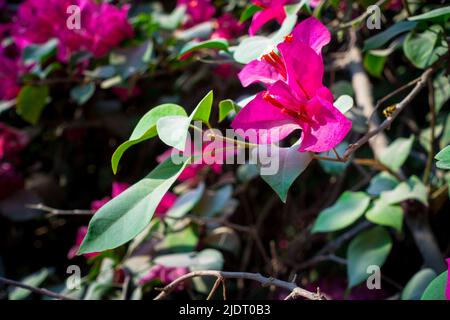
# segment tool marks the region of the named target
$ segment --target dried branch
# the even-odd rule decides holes
[[[154,300],[161,300],[165,298],[182,283],[187,280],[197,277],[216,277],[219,281],[216,282],[213,288],[217,289],[219,283],[225,279],[243,279],[252,280],[261,283],[262,286],[273,286],[289,290],[291,293],[295,291],[295,295],[298,297],[302,297],[311,300],[323,300],[323,295],[311,292],[299,287],[294,283],[284,281],[270,277],[265,277],[258,273],[236,272],[229,272],[209,270],[203,271],[195,271],[182,276],[163,288],[160,294]]]
[[[36,205],[30,204],[25,206],[28,208],[43,211],[48,213],[48,216],[63,215],[92,215],[96,212],[92,210],[82,210],[78,209],[70,210],[63,210],[50,207],[43,204],[38,204]]]
[[[63,300],[78,300],[73,298],[69,297],[50,291],[46,289],[37,288],[23,283],[12,280],[6,278],[0,277],[0,283],[2,283],[9,286],[19,287],[44,296],[48,296],[56,299]]]

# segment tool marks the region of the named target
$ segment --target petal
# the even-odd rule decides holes
[[[300,106],[303,104],[308,103],[306,99],[301,100],[296,97],[292,94],[292,89],[283,81],[278,81],[274,84],[267,90],[270,95],[285,108],[289,110],[293,111],[297,113],[301,111]]]
[[[340,143],[345,137],[351,128],[352,124],[333,104],[326,99],[318,95],[308,102],[306,107],[308,115],[312,122],[307,122],[301,123],[302,131],[302,141],[299,150],[301,152],[309,151],[312,152],[322,152],[330,150]]]
[[[266,85],[270,85],[278,80],[282,80],[282,76],[278,72],[277,70],[268,63],[262,60],[253,60],[245,66],[242,70],[238,75],[239,78],[243,86],[246,87],[255,82],[260,82]]]
[[[235,130],[240,130],[235,132],[253,143],[268,144],[279,141],[286,137],[294,130],[299,128],[299,125],[295,119],[284,113],[278,108],[269,103],[262,98],[265,92],[261,92],[240,111],[232,122],[231,127]],[[238,132],[242,130],[245,132]]]
[[[331,38],[329,30],[319,20],[314,17],[310,17],[299,24],[295,27],[292,33],[294,41],[299,41],[307,45],[313,49],[317,54],[321,55],[322,47],[329,43]]]
[[[275,19],[282,22],[285,19],[286,15],[283,7],[281,6],[273,6],[275,7],[270,7],[267,9],[257,12],[253,17],[249,30],[249,34],[250,36],[254,36],[259,29],[264,25],[270,21]]]
[[[309,100],[316,95],[317,90],[323,87],[322,82],[324,70],[322,59],[317,53],[304,43],[293,40],[292,43],[285,42],[278,45],[278,49],[284,58],[286,68],[288,85],[293,89],[293,92],[299,100]]]

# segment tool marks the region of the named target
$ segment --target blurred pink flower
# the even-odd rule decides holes
[[[154,280],[159,280],[165,285],[170,283],[182,276],[190,272],[188,269],[183,267],[167,267],[160,265],[155,265],[151,267],[147,274],[140,279],[139,285],[144,285]],[[186,284],[180,284],[176,290],[183,290]]]
[[[257,132],[255,143],[269,144],[283,139],[296,129],[303,130],[299,152],[322,152],[330,150],[342,141],[351,128],[351,123],[333,104],[333,96],[330,90],[322,84],[324,68],[321,56],[321,48],[329,42],[330,36],[328,30],[316,18],[309,18],[298,25],[291,35],[287,36],[285,41],[277,46],[281,56],[273,51],[263,56],[261,60],[252,61],[242,71],[239,75],[240,79],[244,86],[258,81],[267,85],[268,89],[260,93],[238,113],[231,125],[233,129],[252,130]]]
[[[82,242],[87,234],[88,228],[87,226],[83,226],[78,229],[76,237],[75,245],[69,250],[68,254],[68,258],[71,259],[75,258]],[[99,255],[101,253],[95,252],[91,252],[93,253],[88,253],[83,255],[84,257],[88,259],[93,258]]]
[[[29,141],[27,134],[17,129],[8,126],[0,122],[0,160],[7,158],[11,158],[17,156],[17,154],[25,148]]]
[[[177,197],[176,195],[170,192],[167,192],[163,197],[161,201],[155,210],[155,216],[158,217],[163,217],[176,201]]]
[[[249,30],[249,35],[254,36],[259,29],[268,22],[272,20],[276,20],[281,25],[286,17],[286,14],[284,9],[284,5],[288,4],[291,0],[251,0],[255,5],[259,6],[264,9],[254,14]]]
[[[447,281],[446,289],[445,293],[447,301],[448,300],[450,300],[450,259],[449,257],[446,261],[448,266],[448,270]]]
[[[185,149],[182,153],[188,156],[198,156],[203,155],[201,161],[197,161],[198,163],[194,163],[187,166],[179,176],[178,179],[179,181],[183,182],[192,180],[193,182],[199,175],[200,171],[201,171],[208,167],[215,173],[218,174],[222,173],[222,163],[216,163],[214,160],[214,155],[208,155],[204,154],[204,150],[211,144],[207,142],[203,143],[201,151],[195,150],[195,146],[188,141],[186,144]],[[161,163],[171,156],[172,152],[179,154],[181,152],[173,148],[165,151],[164,153],[157,157],[157,161]]]
[[[10,100],[16,97],[20,90],[19,80],[21,75],[25,70],[22,65],[19,58],[12,58],[8,57],[4,54],[4,50],[0,48],[0,100]]]
[[[226,13],[220,17],[216,21],[216,26],[215,30],[211,36],[212,39],[216,39],[219,38],[228,40],[237,38],[241,35],[244,29],[244,25],[237,20],[231,13]]]
[[[98,3],[93,0],[27,0],[20,5],[14,24],[12,32],[17,45],[22,49],[31,44],[41,44],[53,38],[59,39],[58,52],[58,58],[62,61],[67,61],[72,53],[80,51],[89,51],[96,57],[101,57],[122,41],[133,36],[133,29],[127,20],[128,6],[120,8],[108,3]],[[67,12],[67,8],[72,5],[79,5],[81,21],[80,29],[70,29],[66,26],[66,22],[70,15]]]
[[[133,98],[141,94],[141,90],[138,86],[134,86],[131,90],[129,88],[123,87],[114,87],[112,90],[115,95],[123,102],[125,102],[131,98]]]
[[[196,25],[203,22],[211,20],[214,15],[216,11],[215,7],[213,5],[210,0],[177,0],[177,6],[182,6],[182,5],[186,6],[186,11],[188,19],[185,23],[184,27],[188,28]]]
[[[10,196],[16,192],[24,187],[24,181],[22,176],[14,167],[14,166],[9,163],[3,162],[5,163],[0,163],[0,201]]]

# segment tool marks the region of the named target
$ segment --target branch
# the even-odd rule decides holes
[[[50,291],[46,289],[37,288],[23,283],[8,279],[1,277],[0,278],[0,283],[2,283],[9,286],[13,286],[22,288],[38,294],[55,298],[61,300],[78,300],[73,298],[66,296]]]
[[[362,22],[363,21],[371,15],[372,13],[366,10],[365,11],[365,12],[359,16],[349,21],[338,26],[334,31],[335,32],[349,28],[353,27],[353,26]],[[380,0],[374,4],[379,7],[383,5],[387,0]]]
[[[53,208],[50,207],[43,204],[39,204],[33,205],[35,204],[30,204],[25,206],[28,208],[43,211],[48,213],[48,216],[63,215],[93,215],[95,212],[92,210],[82,210],[78,209],[70,210],[64,210]]]
[[[390,127],[392,123],[396,118],[413,99],[417,96],[427,83],[433,72],[433,68],[428,68],[422,75],[411,92],[400,102],[396,104],[395,109],[391,115],[387,118],[378,126],[374,129],[368,132],[361,138],[356,142],[350,145],[345,152],[343,156],[344,159],[348,159],[355,151],[368,142],[372,138],[386,129]]]
[[[323,295],[308,291],[299,287],[294,283],[284,281],[270,277],[265,277],[258,273],[236,272],[227,272],[221,271],[208,270],[204,271],[196,271],[186,274],[175,280],[161,290],[161,293],[154,300],[161,300],[167,297],[178,285],[187,280],[197,277],[215,277],[221,281],[216,281],[214,288],[217,289],[219,283],[225,279],[243,279],[252,280],[261,283],[262,286],[274,286],[288,290],[292,293],[295,292],[295,297],[302,297],[311,300],[323,300]]]

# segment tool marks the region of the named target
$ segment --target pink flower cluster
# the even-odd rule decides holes
[[[0,122],[0,200],[5,199],[24,187],[24,181],[22,176],[14,166],[20,161],[19,153],[25,148],[29,141],[28,137],[24,132],[10,127]]]
[[[147,274],[140,279],[139,284],[144,286],[145,284],[155,280],[160,280],[164,284],[168,284],[172,282],[185,274],[189,273],[189,269],[182,267],[167,267],[160,265],[154,265],[148,272]],[[177,290],[184,290],[184,284],[180,284],[177,288]]]
[[[239,75],[242,85],[247,86],[258,81],[268,88],[261,92],[238,113],[231,125],[233,129],[250,130],[257,133],[255,143],[268,144],[282,140],[295,130],[302,129],[299,152],[322,152],[330,150],[342,141],[351,128],[352,124],[333,104],[333,96],[330,90],[323,85],[324,67],[320,50],[330,41],[330,34],[327,28],[316,18],[311,17],[296,26],[292,33],[286,37],[285,41],[277,46],[279,54],[275,51],[265,54],[259,59],[253,61],[246,65]]]
[[[127,19],[128,5],[120,8],[107,3],[99,3],[93,0],[27,0],[20,5],[12,27],[12,34],[17,45],[22,49],[31,44],[41,44],[55,37],[59,41],[58,58],[62,61],[67,61],[73,52],[89,51],[96,57],[101,57],[122,41],[133,36],[133,30]],[[72,4],[80,7],[80,29],[75,28],[72,30],[67,27],[67,22],[71,14],[66,11]]]
[[[19,78],[24,69],[20,61],[19,57],[12,58],[6,55],[5,50],[0,47],[0,101],[5,100],[10,100],[16,97],[20,90],[19,82]]]
[[[189,28],[200,23],[208,21],[212,19],[215,14],[216,10],[210,0],[177,0],[177,6],[185,6],[186,8],[187,20],[184,25],[184,27]]]
[[[254,14],[249,30],[249,35],[254,36],[260,28],[272,20],[276,20],[281,25],[286,17],[284,6],[292,0],[252,0],[253,4],[255,4],[263,9]]]

